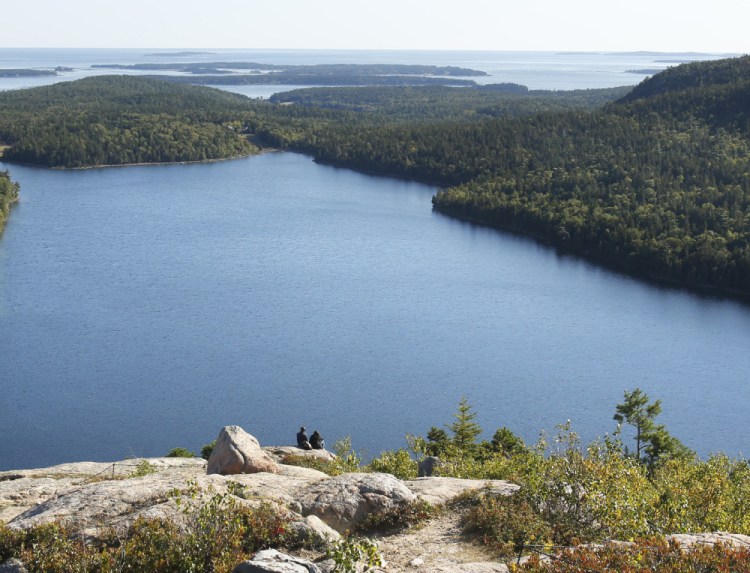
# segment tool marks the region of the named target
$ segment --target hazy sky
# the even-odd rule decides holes
[[[3,0],[0,47],[129,47],[152,48],[297,48],[506,50],[628,50],[750,52],[750,1],[746,0],[464,0],[378,0],[367,2],[352,0]]]

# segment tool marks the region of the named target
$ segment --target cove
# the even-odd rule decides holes
[[[67,461],[162,455],[177,445],[196,451],[226,424],[239,424],[266,444],[292,443],[299,425],[322,431],[328,445],[349,434],[356,449],[371,454],[405,445],[405,434],[424,434],[430,426],[450,423],[461,396],[469,398],[488,437],[505,425],[529,441],[569,418],[585,442],[616,428],[612,416],[624,390],[638,387],[664,403],[659,421],[701,456],[717,450],[748,454],[750,345],[750,309],[737,302],[708,298],[640,283],[524,239],[453,220],[430,210],[434,187],[315,164],[308,156],[289,153],[270,154],[219,163],[58,171],[2,164],[21,185],[21,197],[0,240],[0,332],[3,366],[0,400],[0,469],[41,466]]]

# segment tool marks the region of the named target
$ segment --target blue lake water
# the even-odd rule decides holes
[[[299,425],[320,430],[329,444],[350,434],[355,447],[370,454],[405,445],[405,433],[424,434],[431,426],[449,423],[462,395],[472,403],[488,438],[497,427],[508,426],[529,442],[568,418],[586,441],[614,430],[612,416],[624,390],[639,387],[664,404],[661,422],[702,456],[716,450],[748,454],[750,346],[750,308],[742,304],[657,288],[557,253],[532,241],[455,221],[431,211],[432,187],[318,165],[302,154],[272,153],[250,158],[206,164],[58,171],[2,164],[22,186],[22,196],[0,241],[0,331],[2,366],[0,404],[0,469],[37,466],[73,460],[114,460],[130,455],[162,455],[177,445],[197,450],[227,424],[240,424],[264,443],[292,443]]]

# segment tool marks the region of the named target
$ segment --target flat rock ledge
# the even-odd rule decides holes
[[[304,450],[295,446],[264,446],[262,450],[278,463],[283,464],[285,460],[291,457],[318,460],[325,462],[332,462],[336,460],[337,456],[331,452],[325,449],[315,450]]]
[[[725,532],[703,532],[705,533],[677,534],[668,535],[667,538],[676,541],[684,546],[693,546],[705,544],[713,545],[720,543],[728,546],[737,547],[750,547],[750,536]]]
[[[94,536],[100,528],[126,529],[139,516],[179,520],[182,516],[172,493],[186,488],[191,481],[203,492],[227,493],[237,484],[243,485],[246,498],[277,503],[297,515],[295,527],[301,535],[315,535],[331,540],[346,530],[352,530],[372,513],[379,513],[419,498],[439,506],[468,489],[489,488],[497,493],[510,494],[519,487],[499,480],[466,480],[437,477],[424,478],[403,482],[388,474],[356,473],[333,477],[311,468],[276,464],[275,473],[264,472],[232,475],[206,474],[206,460],[198,458],[151,458],[124,460],[112,463],[85,462],[65,464],[39,469],[0,472],[0,521],[14,528],[28,528],[59,520]],[[324,459],[334,455],[324,450],[304,451],[293,446],[267,447],[273,458],[302,453]],[[137,475],[144,466],[155,473]]]
[[[328,478],[326,474],[312,469],[281,465],[278,474],[265,473],[230,475],[205,475],[205,460],[183,460],[185,461],[165,464],[163,469],[147,475],[124,477],[107,473],[86,478],[70,478],[60,472],[57,479],[47,477],[47,472],[39,472],[43,477],[21,477],[0,482],[0,499],[5,505],[3,514],[9,518],[3,520],[12,528],[28,528],[59,520],[92,536],[109,527],[119,530],[125,529],[139,517],[168,519],[179,523],[183,516],[176,502],[174,491],[185,490],[191,482],[205,495],[232,492],[238,483],[242,485],[249,501],[238,497],[236,502],[253,506],[263,502],[272,502],[295,514],[299,513],[298,492],[312,483]],[[99,481],[88,481],[92,477]]]
[[[124,480],[129,478],[147,463],[149,468],[153,469],[160,477],[171,476],[182,483],[206,475],[206,461],[200,458],[137,458],[105,463],[97,462],[83,462],[62,464],[46,468],[18,470],[0,472],[0,522],[9,522],[21,514],[49,500],[94,483],[109,480]]]
[[[406,486],[420,498],[434,505],[442,505],[459,495],[470,490],[485,490],[491,493],[508,496],[519,490],[519,486],[503,480],[482,480],[436,477],[424,477],[404,482]]]

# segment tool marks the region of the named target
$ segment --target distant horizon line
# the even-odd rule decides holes
[[[108,50],[157,51],[165,54],[182,52],[205,53],[209,51],[260,51],[291,52],[295,51],[322,52],[460,52],[487,53],[549,53],[573,55],[582,54],[656,55],[721,56],[735,56],[748,55],[750,51],[740,52],[719,50],[715,51],[635,50],[615,50],[599,49],[581,50],[559,49],[481,49],[429,48],[292,48],[226,47],[112,47],[88,46],[0,46],[0,50]]]

